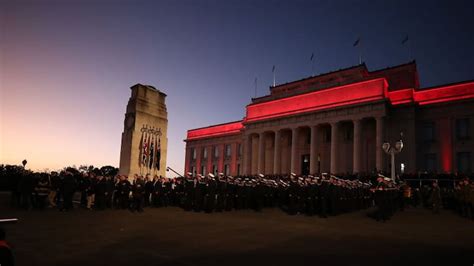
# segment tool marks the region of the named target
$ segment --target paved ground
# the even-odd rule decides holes
[[[221,265],[403,265],[474,265],[474,223],[446,211],[439,215],[433,215],[428,210],[414,209],[396,214],[389,223],[378,223],[366,217],[365,211],[323,219],[314,217],[290,216],[276,209],[266,210],[261,213],[246,211],[210,214],[186,212],[178,208],[150,209],[140,214],[125,211],[109,210],[103,212],[78,210],[64,214],[54,210],[40,211],[19,211],[0,207],[0,216],[14,216],[22,219],[18,224],[7,225],[8,237],[15,250],[18,265]]]

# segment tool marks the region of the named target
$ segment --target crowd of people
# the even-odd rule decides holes
[[[237,210],[250,209],[261,211],[265,208],[277,207],[291,215],[300,214],[311,216],[315,215],[326,217],[368,208],[375,206],[375,210],[367,214],[379,221],[386,221],[397,211],[412,206],[416,207],[420,205],[430,208],[436,213],[442,208],[451,209],[463,216],[473,219],[474,193],[474,183],[467,178],[457,181],[454,187],[440,187],[436,181],[417,187],[409,182],[395,181],[380,175],[373,178],[356,178],[352,176],[341,178],[327,174],[312,176],[280,175],[230,176],[209,174],[206,176],[198,175],[194,177],[189,172],[187,177],[167,178],[148,175],[142,176],[136,175],[130,178],[122,175],[108,176],[93,172],[73,173],[69,171],[47,173],[29,173],[21,175],[12,190],[11,204],[16,208],[32,209],[57,208],[62,211],[70,211],[75,204],[88,210],[121,209],[128,209],[142,213],[145,207],[156,207],[177,206],[187,211],[204,212],[208,213]]]

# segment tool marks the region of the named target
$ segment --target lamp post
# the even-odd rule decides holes
[[[391,157],[391,178],[394,182],[395,180],[395,154],[396,154],[400,153],[403,148],[403,142],[401,138],[403,137],[403,132],[401,132],[400,135],[400,140],[395,143],[394,147],[391,146],[390,143],[386,142],[387,143],[383,143],[382,148],[385,152],[385,153],[390,155]]]

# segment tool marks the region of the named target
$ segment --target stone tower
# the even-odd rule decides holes
[[[166,172],[167,138],[167,110],[165,102],[166,94],[149,85],[137,84],[131,87],[132,93],[127,105],[124,122],[124,129],[122,134],[119,173],[131,177],[135,174],[143,175],[148,174],[165,176]],[[151,157],[151,148],[153,142],[153,154]],[[160,146],[160,156],[157,156],[158,150]],[[159,164],[157,158],[160,157]],[[146,159],[146,165],[143,163]],[[147,146],[146,150],[143,146]]]

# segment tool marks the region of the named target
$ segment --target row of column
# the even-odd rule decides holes
[[[212,163],[216,161],[214,156],[214,152],[213,148],[216,146],[205,146],[200,148],[196,148],[196,161],[195,165],[197,173],[201,173],[201,167],[206,165],[206,174],[212,172],[214,163]],[[224,172],[225,144],[217,144],[219,155],[217,159],[217,172]],[[232,150],[231,161],[231,165],[236,165],[236,155],[234,150]],[[202,158],[203,149],[207,149],[207,158]],[[189,166],[186,171],[190,172]],[[193,154],[188,154],[190,158]],[[189,162],[186,162],[186,165],[189,165]],[[236,145],[234,143],[233,147]],[[232,167],[231,170],[232,172]]]
[[[354,119],[353,124],[353,173],[357,173],[361,172],[362,126],[362,119]],[[337,137],[339,129],[339,122],[334,122],[329,124],[331,125],[330,168],[330,173],[338,173],[338,153],[339,151]],[[383,137],[383,117],[375,117],[376,124],[375,157],[376,170],[381,170],[383,161],[382,145]],[[310,173],[317,173],[317,133],[318,125],[314,125],[310,127],[311,132],[310,137]],[[279,174],[281,167],[281,130],[276,130],[275,133],[274,143],[273,174]],[[298,128],[292,128],[290,172],[297,173],[297,169],[298,143]],[[251,174],[252,147],[251,134],[245,138],[244,155],[244,174]],[[257,172],[264,173],[265,149],[265,142],[264,133],[259,133]]]

